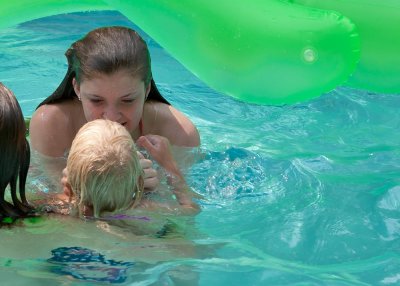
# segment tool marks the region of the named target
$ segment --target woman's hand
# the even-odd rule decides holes
[[[146,149],[151,156],[156,160],[159,165],[163,167],[166,171],[182,179],[183,179],[182,173],[179,169],[170,149],[170,144],[168,139],[162,136],[156,135],[147,135],[139,137],[136,141],[136,144]]]
[[[145,192],[148,191],[152,191],[159,185],[159,181],[157,171],[151,167],[153,164],[151,160],[147,159],[143,156],[143,154],[138,151],[137,153],[139,157],[140,163],[141,166],[144,172],[144,184]]]

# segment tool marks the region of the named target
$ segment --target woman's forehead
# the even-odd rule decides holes
[[[124,71],[110,74],[98,74],[94,76],[89,79],[86,79],[81,82],[81,89],[88,91],[111,91],[109,90],[131,93],[140,92],[144,90],[144,82],[139,76],[134,76]]]

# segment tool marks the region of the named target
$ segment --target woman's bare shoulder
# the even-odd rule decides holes
[[[159,102],[152,101],[145,105],[145,134],[155,134],[163,136],[169,139],[170,143],[173,145],[191,147],[196,147],[200,145],[200,137],[197,128],[187,116],[172,106]],[[146,122],[148,123],[146,127]]]
[[[66,104],[61,103],[57,104],[43,105],[38,108],[33,115],[30,124],[30,141],[33,149],[44,155],[54,157],[59,157],[63,156],[65,151],[69,149],[76,132],[75,123],[76,119],[74,108],[71,103]]]

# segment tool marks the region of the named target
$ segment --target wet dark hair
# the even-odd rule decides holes
[[[20,217],[25,217],[32,214],[33,209],[28,203],[25,194],[25,187],[30,161],[30,149],[29,144],[26,138],[26,126],[21,109],[13,93],[0,82],[0,227],[6,219],[13,221]],[[5,200],[5,192],[8,185],[10,187],[12,203]],[[19,194],[17,194],[17,182],[19,185]]]
[[[146,86],[150,84],[151,88],[147,99],[159,101],[168,104],[170,104],[159,92],[152,77],[151,68],[151,61],[149,51],[146,43],[136,31],[126,27],[113,26],[94,29],[81,39],[72,44],[65,54],[68,61],[68,70],[63,80],[55,92],[43,101],[38,107],[44,104],[48,104],[60,102],[77,97],[72,85],[72,80],[74,76],[78,83],[85,79],[90,79],[99,74],[111,74],[124,68],[134,76],[140,76]]]

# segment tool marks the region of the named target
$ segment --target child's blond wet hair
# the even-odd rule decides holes
[[[92,208],[94,217],[100,217],[103,212],[111,212],[126,209],[139,203],[143,192],[143,170],[140,164],[135,145],[130,133],[123,126],[118,123],[107,120],[99,119],[87,123],[80,129],[72,143],[67,162],[68,177],[68,181],[76,197],[76,202],[79,215],[83,215],[83,210],[86,206]]]

